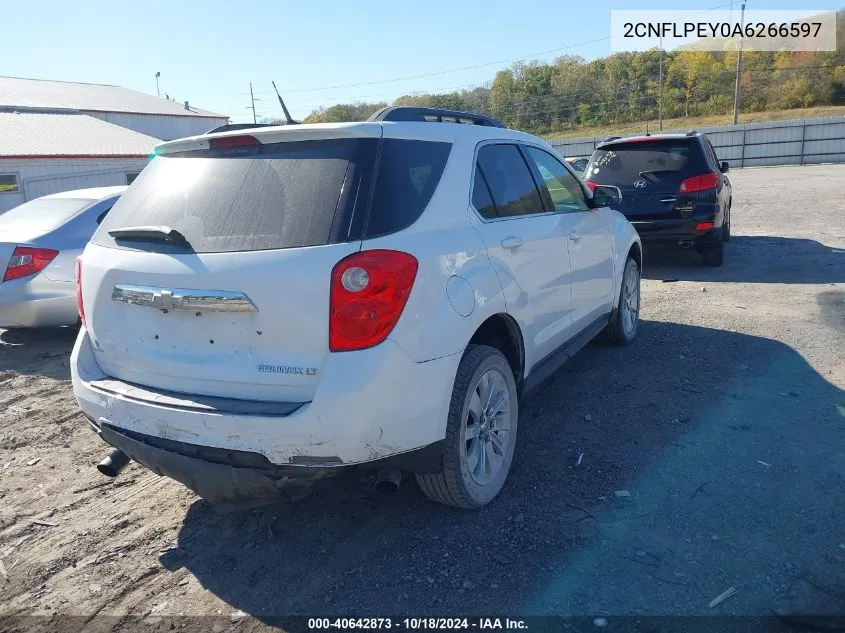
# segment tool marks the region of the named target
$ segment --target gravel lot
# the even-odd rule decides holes
[[[74,331],[0,331],[0,553],[7,578],[0,576],[0,616],[43,614],[108,615],[223,614],[218,630],[230,627],[245,631],[264,628],[272,616],[310,615],[603,614],[610,620],[624,614],[768,614],[780,605],[821,614],[845,603],[845,165],[747,169],[734,172],[733,234],[722,269],[703,268],[696,254],[647,252],[639,340],[623,350],[592,343],[526,407],[514,470],[499,500],[477,513],[460,512],[427,502],[411,481],[394,497],[379,497],[366,476],[356,473],[323,484],[308,497],[255,512],[221,515],[176,483],[132,465],[115,481],[106,481],[93,467],[107,451],[78,413],[69,382],[68,358]],[[732,586],[736,593],[711,609],[711,600]],[[97,619],[105,629],[121,625],[117,617]],[[258,619],[229,618],[239,610]]]

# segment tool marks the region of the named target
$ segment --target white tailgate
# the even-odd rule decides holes
[[[84,252],[82,279],[84,305],[97,363],[106,374],[125,381],[176,392],[234,398],[288,402],[309,402],[315,392],[328,351],[328,323],[331,269],[340,259],[360,249],[360,242],[322,246],[261,251],[175,255],[109,248],[90,244]],[[214,306],[196,307],[201,296],[233,297]],[[125,303],[127,296],[141,303]]]

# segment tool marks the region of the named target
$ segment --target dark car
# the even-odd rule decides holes
[[[703,133],[691,132],[684,134],[664,134],[623,138],[612,138],[596,146],[585,173],[586,184],[592,188],[598,185],[613,185],[621,189],[622,201],[616,209],[625,215],[634,226],[643,241],[696,249],[700,252],[706,265],[719,267],[723,261],[724,243],[730,239],[731,184],[726,175],[728,162],[719,163],[711,143]]]

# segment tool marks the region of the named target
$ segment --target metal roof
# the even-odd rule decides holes
[[[0,76],[0,108],[43,109],[112,112],[177,116],[202,117],[228,119],[228,116],[199,109],[192,106],[187,111],[182,102],[175,102],[118,86],[110,85],[21,78]]]
[[[11,113],[0,112],[0,158],[47,158],[147,157],[161,140],[85,115],[75,114]]]

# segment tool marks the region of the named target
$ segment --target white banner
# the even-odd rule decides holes
[[[741,40],[744,51],[836,51],[836,10],[746,10],[743,15],[738,8],[733,10],[715,10],[695,12],[688,10],[611,10],[611,48],[612,52],[642,51],[659,47],[668,50],[682,48],[715,51],[738,50]]]

